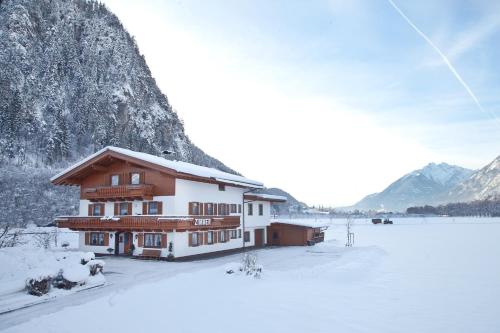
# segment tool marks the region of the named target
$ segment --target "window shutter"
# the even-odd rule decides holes
[[[219,232],[215,231],[213,233],[213,241],[214,245],[216,243],[218,243],[218,233]]]
[[[148,213],[147,207],[148,203],[147,202],[143,202],[142,209],[142,211],[143,215],[147,215]]]
[[[101,208],[100,207],[101,216],[105,216],[105,204],[104,203],[100,204]]]
[[[204,209],[204,204],[200,202],[198,203],[199,211],[199,215],[204,215],[205,210]]]
[[[106,177],[105,175],[105,179],[104,183],[106,186],[110,186],[111,184],[111,179],[112,175],[107,175]]]
[[[121,185],[125,185],[127,184],[128,174],[126,173],[124,173],[119,176],[120,180],[119,178],[119,184]]]
[[[127,204],[127,211],[128,215],[132,215],[132,204],[133,203],[129,202]]]
[[[222,208],[223,204],[219,203],[218,206],[218,210],[219,214],[222,214]],[[216,213],[215,215],[217,215]]]
[[[192,247],[192,238],[191,234],[192,235],[191,233],[187,233],[188,237],[188,246],[191,247]]]
[[[202,215],[208,215],[208,203],[205,203],[204,206],[204,214]]]
[[[104,246],[109,246],[109,233],[105,232],[107,233],[104,233]]]
[[[145,184],[145,172],[140,172],[140,184]]]
[[[218,215],[218,204],[214,203],[213,204],[213,215]]]
[[[208,244],[208,232],[205,232],[204,235],[204,244]]]
[[[189,202],[188,207],[188,213],[189,215],[193,215],[193,202]]]
[[[144,243],[144,235],[143,233],[139,233],[138,236],[138,247],[143,247]]]
[[[93,206],[94,205],[90,204],[88,206],[88,216],[93,216]]]
[[[204,244],[204,240],[203,233],[201,232],[197,232],[198,242],[200,246]]]
[[[226,230],[225,233],[225,242],[228,242],[229,240],[229,238],[230,234],[228,230]]]
[[[119,215],[119,203],[116,203],[115,201],[114,206],[114,214],[115,216]]]
[[[242,212],[242,208],[241,204],[238,204],[238,213],[241,213]]]
[[[167,248],[168,244],[167,246],[167,234],[162,234],[161,239],[161,247],[163,248]]]
[[[157,203],[157,207],[158,211],[157,214],[162,215],[163,213],[163,203],[162,201],[158,201]]]
[[[89,232],[85,232],[85,245],[89,245],[90,243],[90,234]]]

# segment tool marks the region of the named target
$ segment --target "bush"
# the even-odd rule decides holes
[[[171,253],[169,253],[166,258],[166,261],[172,262],[175,261],[175,256]]]
[[[95,258],[95,254],[92,252],[89,252],[82,254],[80,263],[83,265],[85,265],[92,260],[96,259]]]
[[[90,260],[86,265],[89,269],[90,274],[91,276],[95,276],[97,274],[102,272],[105,264],[104,261],[100,260]]]
[[[70,244],[68,241],[66,241],[62,243],[61,246],[62,247],[66,249],[67,248],[71,245]]]
[[[26,287],[28,294],[36,296],[41,296],[48,293],[50,289],[52,278],[49,274],[43,274],[38,276],[26,279]]]
[[[70,281],[64,278],[63,274],[63,270],[61,269],[58,274],[52,281],[52,286],[59,289],[64,289],[68,290],[72,288],[78,284],[75,282]]]

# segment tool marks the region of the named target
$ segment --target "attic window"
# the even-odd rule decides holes
[[[140,183],[140,174],[138,173],[131,173],[131,175],[130,180],[132,185],[139,185]]]
[[[219,191],[225,191],[225,184],[220,184],[218,185]]]
[[[111,185],[114,186],[118,186],[119,184],[119,175],[112,175],[111,178]]]

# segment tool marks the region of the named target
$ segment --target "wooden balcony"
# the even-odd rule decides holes
[[[111,218],[69,216],[56,218],[55,222],[59,228],[68,228],[74,230],[95,230],[118,231],[124,230],[131,231],[165,231],[208,230],[230,228],[238,228],[240,225],[240,216],[167,216],[146,215],[142,216],[115,216]]]
[[[124,200],[122,201],[131,200],[152,200],[153,197],[154,185],[148,184],[141,184],[137,185],[130,185],[108,186],[96,187],[90,188],[86,188],[82,189],[81,199],[86,199],[92,201],[115,201]]]

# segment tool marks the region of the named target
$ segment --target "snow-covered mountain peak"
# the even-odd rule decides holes
[[[464,180],[470,176],[474,172],[471,170],[457,166],[444,163],[429,163],[423,168],[410,173],[410,175],[418,176],[422,175],[431,180],[440,184],[444,186],[449,184],[451,182],[456,183],[457,179]]]

